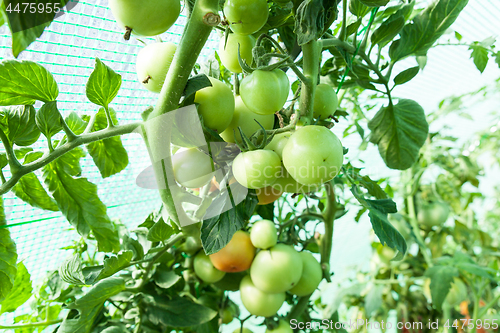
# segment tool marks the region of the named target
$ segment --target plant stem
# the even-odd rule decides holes
[[[305,124],[309,124],[312,120],[314,95],[317,83],[319,70],[319,63],[321,51],[318,41],[310,41],[302,46],[303,52],[303,71],[304,76],[301,87],[301,93],[299,106],[300,118]]]
[[[19,180],[23,176],[36,170],[41,168],[68,152],[79,146],[112,137],[131,133],[142,123],[138,122],[124,125],[121,125],[87,134],[80,135],[74,140],[63,144],[41,158],[31,163],[22,166],[20,165],[14,173],[11,166],[12,177],[0,186],[0,195],[7,193]],[[0,131],[0,136],[4,133]]]
[[[48,326],[57,324],[62,322],[64,320],[60,319],[57,319],[59,320],[55,320],[42,322],[28,323],[24,324],[6,325],[0,325],[0,329],[17,329],[35,327]]]
[[[346,37],[346,32],[347,14],[347,0],[342,0],[343,17],[341,29],[339,34],[339,38],[343,41],[345,41]]]
[[[290,320],[295,319],[297,319],[305,310],[306,309],[309,302],[309,299],[311,295],[305,295],[307,296],[300,297],[298,301],[294,306],[289,313],[286,318],[286,321],[290,322]]]
[[[337,206],[336,197],[333,184],[330,182],[325,183],[325,188],[327,196],[326,206],[323,215],[325,229],[325,233],[321,240],[321,264],[323,271],[324,278],[330,283],[330,263],[332,247],[334,225],[335,215],[337,210]]]
[[[7,156],[8,161],[10,168],[11,173],[13,174],[17,173],[20,168],[22,167],[20,163],[15,155],[15,153],[8,139],[3,130],[0,129],[0,138],[4,146]]]

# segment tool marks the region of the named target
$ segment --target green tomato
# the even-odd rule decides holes
[[[301,257],[297,251],[291,246],[280,243],[269,249],[258,252],[254,259],[250,268],[250,275],[252,280],[256,287],[265,292],[270,293],[278,293],[287,291],[294,287],[299,281],[302,274],[303,266]]]
[[[285,292],[275,293],[271,293],[265,292],[256,287],[248,275],[242,279],[240,286],[240,294],[241,300],[245,308],[253,315],[267,317],[274,315],[281,307],[286,297]]]
[[[139,80],[145,88],[152,92],[159,93],[161,90],[165,80],[168,71],[173,59],[176,49],[176,45],[170,42],[164,42],[162,43],[157,43],[149,44],[140,50],[137,56],[136,63],[136,67],[137,75]]]
[[[202,280],[207,283],[214,283],[221,280],[225,275],[226,273],[218,270],[214,267],[209,257],[201,250],[194,258],[193,266],[195,274]]]
[[[228,127],[219,135],[228,143],[242,142],[241,136],[237,127],[241,127],[242,132],[248,137],[249,137],[261,128],[259,123],[267,130],[272,130],[274,123],[274,115],[262,115],[256,114],[248,109],[248,108],[243,102],[240,96],[235,96],[235,108],[232,120]]]
[[[227,324],[233,321],[234,318],[233,315],[232,311],[228,308],[226,306],[220,315],[222,323],[225,324]]]
[[[247,328],[238,328],[234,330],[233,333],[252,333],[254,332]]]
[[[314,118],[319,118],[322,120],[326,119],[334,114],[338,106],[338,98],[336,93],[334,89],[330,85],[326,84],[318,84],[315,91],[313,109],[313,114]]]
[[[209,156],[195,148],[180,148],[172,157],[172,161],[174,176],[178,183],[188,188],[198,188],[203,186],[209,182],[213,177],[213,170],[212,172],[213,162]]]
[[[248,65],[251,65],[253,59],[252,50],[255,45],[256,40],[253,36],[249,35],[244,35],[232,33],[228,35],[227,42],[226,42],[225,38],[221,38],[219,45],[219,56],[222,63],[227,69],[234,73],[242,73],[242,69],[239,63],[238,56],[238,49],[241,57]]]
[[[263,249],[267,249],[271,247],[276,245],[277,241],[277,230],[274,223],[268,220],[261,220],[256,222],[255,222],[251,229],[250,234],[251,241],[253,245],[257,248]]]
[[[271,150],[278,154],[281,160],[282,158],[282,154],[284,147],[288,141],[292,133],[290,132],[285,132],[277,134],[276,134],[271,141],[265,148],[266,149]]]
[[[341,142],[334,133],[325,127],[314,125],[310,125],[302,128],[294,132],[285,146],[283,150],[283,163],[287,171],[297,182],[307,185],[320,185],[334,178],[340,171],[343,161],[343,148]]]
[[[244,186],[250,189],[257,189],[269,186],[274,183],[281,171],[281,162],[277,154],[269,150],[255,150],[241,153],[233,160],[232,169],[235,179]]]
[[[266,333],[293,333],[293,329],[290,327],[289,323],[284,320],[279,320],[278,328],[277,326],[275,329],[271,329],[267,328],[265,332]]]
[[[227,0],[224,5],[223,10],[225,16],[230,25],[229,26],[234,33],[245,35],[253,34],[259,30],[266,24],[269,14],[268,4],[266,0]]]
[[[298,183],[295,179],[294,180],[282,165],[282,170],[279,176],[273,184],[272,187],[277,190],[282,192],[289,193],[299,193],[303,194],[317,191],[319,186],[313,185],[306,185]]]
[[[240,84],[240,94],[245,105],[254,113],[266,115],[273,114],[281,109],[287,101],[290,87],[289,80],[285,72],[279,69],[276,69],[271,71],[257,70],[254,71],[243,79]]]
[[[446,203],[437,201],[432,203],[422,205],[419,210],[417,215],[417,219],[420,224],[428,228],[432,228],[434,226],[439,226],[445,223],[450,213],[450,208]]]
[[[301,251],[299,254],[302,260],[303,268],[301,277],[298,283],[292,288],[288,291],[291,293],[298,296],[305,296],[310,294],[316,290],[320,283],[323,277],[322,269],[320,264],[310,252]]]
[[[153,36],[161,34],[168,30],[172,26],[179,16],[181,8],[179,0],[150,0],[145,2],[134,0],[109,0],[109,6],[112,13],[120,27],[125,30],[131,29],[135,35],[144,36]]]
[[[219,133],[223,132],[231,122],[235,107],[235,100],[231,89],[224,83],[214,78],[209,77],[210,82],[212,83],[212,87],[206,87],[196,92],[194,102],[199,104],[198,107],[198,112],[202,117],[205,126]]]

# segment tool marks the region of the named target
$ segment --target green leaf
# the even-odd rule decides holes
[[[462,35],[456,31],[455,32],[455,38],[459,41],[461,41],[462,37]]]
[[[181,103],[184,105],[193,104],[194,102],[195,93],[199,90],[200,90],[207,87],[211,87],[212,85],[207,75],[203,74],[200,74],[193,77],[188,80],[186,86],[183,91],[184,101],[190,101],[190,103]]]
[[[86,94],[88,99],[93,103],[106,108],[116,96],[121,86],[122,81],[121,76],[115,72],[98,58],[96,58],[96,62],[94,70],[91,74],[86,85]]]
[[[16,264],[18,255],[17,254],[16,246],[10,235],[8,228],[1,228],[1,227],[6,225],[5,215],[2,196],[0,196],[0,303],[6,298],[13,288],[17,272],[17,268]]]
[[[401,260],[406,252],[407,248],[406,242],[404,238],[397,229],[394,228],[388,220],[387,214],[397,212],[396,203],[391,199],[369,200],[364,198],[362,193],[359,190],[356,185],[352,185],[351,191],[361,205],[369,210],[369,216],[374,231],[383,246],[386,244],[390,247],[399,251],[398,254],[394,260]]]
[[[177,297],[170,300],[167,298],[158,296],[150,299],[146,298],[142,301],[145,305],[145,313],[153,325],[157,325],[161,324],[165,326],[178,327],[186,327],[198,325],[208,322],[216,316],[217,312],[204,306],[193,302],[185,298]]]
[[[0,315],[3,313],[15,311],[18,307],[22,305],[31,297],[33,288],[30,279],[30,275],[25,266],[22,262],[17,264],[17,272],[15,277],[14,284],[10,293],[6,297],[0,304]]]
[[[77,149],[67,153],[57,160],[49,164],[43,168],[44,180],[57,203],[59,208],[63,214],[76,229],[80,235],[87,237],[91,230],[98,243],[98,250],[105,252],[118,252],[120,248],[118,235],[113,224],[107,215],[106,210],[106,206],[102,203],[97,194],[97,186],[89,181],[85,178],[74,178],[71,176],[81,172],[80,166],[77,162],[82,155],[82,151]]]
[[[380,46],[384,46],[393,40],[396,35],[402,30],[405,25],[406,20],[402,13],[398,12],[396,14],[392,15],[377,28],[373,33],[371,39],[372,44],[379,44]]]
[[[44,154],[43,152],[38,151],[34,151],[32,152],[28,152],[24,157],[24,159],[23,164],[27,164],[37,160],[37,159],[41,158]]]
[[[33,106],[29,105],[25,106],[13,106],[2,108],[0,108],[0,127],[6,135],[11,145],[14,143],[19,146],[28,146],[36,142],[40,136],[40,132],[35,123],[35,110]]]
[[[378,7],[388,5],[386,4],[390,1],[388,0],[359,0],[361,3],[367,6],[372,7]]]
[[[150,229],[147,235],[147,239],[152,242],[159,242],[167,240],[167,239],[175,233],[174,229],[170,226],[164,222],[163,218],[160,218]]]
[[[3,82],[0,86],[0,106],[19,105],[32,105],[37,100],[45,102],[55,101],[59,93],[56,81],[50,72],[42,66],[34,62],[30,61],[6,60],[0,63],[0,82]]]
[[[94,162],[98,168],[103,178],[106,178],[120,172],[126,168],[129,162],[128,156],[127,152],[123,146],[120,136],[113,137],[91,143],[87,145],[88,152],[92,157]],[[107,117],[104,108],[101,108],[96,115],[96,117],[92,132],[107,128]],[[116,114],[113,109],[108,108],[114,123],[117,124]]]
[[[80,116],[74,112],[71,112],[68,117],[64,118],[68,126],[73,132],[74,134],[79,135],[83,133],[87,126],[87,122],[83,120]]]
[[[452,266],[444,265],[437,265],[426,269],[425,276],[431,277],[431,282],[430,286],[433,305],[437,310],[441,309],[443,303],[451,287],[451,283],[453,282],[453,278],[459,275],[457,268]]]
[[[258,205],[256,211],[263,219],[267,219],[272,221],[274,217],[274,202],[264,205]]]
[[[56,203],[53,198],[48,195],[46,191],[43,187],[38,178],[34,173],[30,173],[23,176],[13,188],[12,190],[15,195],[20,199],[32,206],[38,208],[46,210],[55,211],[60,211]]]
[[[79,254],[75,254],[65,260],[60,266],[58,270],[59,275],[62,281],[70,284],[77,285],[85,285],[85,278],[82,271],[82,262]]]
[[[370,12],[371,8],[365,5],[359,0],[350,0],[349,3],[349,11],[354,15],[355,15],[360,18],[363,17]]]
[[[346,37],[348,37],[353,34],[357,32],[358,29],[361,24],[362,20],[358,20],[353,23],[348,25],[346,29]]]
[[[469,48],[469,50],[472,50],[471,57],[477,69],[482,73],[483,73],[487,65],[489,59],[488,56],[488,50],[477,42],[474,42]]]
[[[500,69],[500,51],[499,51],[494,54],[495,60],[495,61],[499,67]]]
[[[35,118],[36,124],[45,137],[50,138],[61,131],[63,128],[61,124],[61,115],[57,107],[57,101],[45,103],[37,112]]]
[[[323,34],[325,30],[329,28],[328,23],[332,22],[336,19],[338,14],[337,1],[335,0],[304,0],[297,8],[295,16],[295,32],[297,35],[297,43],[301,46],[311,41],[319,39]]]
[[[427,137],[429,128],[426,120],[424,111],[418,103],[412,100],[406,99],[401,99],[398,104],[384,107],[369,121],[368,126],[372,132],[370,138],[371,142],[378,145],[379,152],[385,163],[389,168],[403,170],[411,167],[418,157],[420,149],[424,143]]]
[[[204,220],[202,227],[202,243],[206,254],[209,255],[217,252],[227,245],[236,231],[240,230],[250,218],[252,216],[256,206],[257,206],[258,200],[254,191],[249,191],[247,196],[244,200],[234,207],[217,216]],[[228,200],[224,196],[222,200]]]
[[[113,255],[109,257],[104,259],[104,267],[98,276],[97,280],[101,280],[111,276],[114,274],[127,267],[131,261],[133,256],[133,251],[121,251],[118,255]]]
[[[162,288],[167,289],[171,287],[178,282],[181,278],[181,276],[177,275],[174,270],[173,270],[169,267],[164,265],[160,265],[156,270],[155,275],[154,273],[153,279],[158,286]]]
[[[405,25],[400,35],[402,37],[392,43],[390,52],[390,56],[393,61],[397,61],[405,57],[413,54],[418,55],[425,55],[429,49],[445,32],[455,21],[460,13],[468,3],[468,0],[438,0],[433,2],[424,10],[414,17],[413,23]]]
[[[125,289],[125,281],[121,278],[111,277],[100,281],[95,285],[83,296],[67,306],[67,309],[71,310],[60,326],[57,331],[59,333],[89,333],[94,325],[94,320],[100,312],[106,300],[119,293]]]
[[[384,286],[382,285],[373,285],[365,297],[365,310],[368,317],[369,318],[371,317],[372,313],[378,310],[382,305]]]
[[[33,149],[29,147],[21,147],[23,148],[15,149],[14,148],[14,153],[18,160],[24,159],[23,158],[23,157],[31,152],[32,152]],[[8,162],[7,158],[6,153],[0,153],[0,169],[3,169],[7,164],[8,166]]]
[[[413,79],[418,73],[420,69],[420,67],[419,66],[415,66],[407,69],[399,73],[394,79],[394,83],[397,85],[401,85]]]

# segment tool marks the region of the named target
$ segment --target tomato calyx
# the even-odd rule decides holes
[[[255,121],[262,129],[253,134],[250,138],[242,131],[241,127],[238,127],[238,130],[242,139],[241,143],[235,140],[235,144],[237,145],[241,152],[253,151],[254,150],[263,149],[270,143],[274,136],[274,132],[268,137],[267,131],[262,125],[261,123],[256,120]],[[260,134],[261,132],[264,138],[260,139]]]
[[[272,71],[276,69],[285,67],[289,65],[291,58],[287,54],[281,47],[273,38],[268,35],[264,33],[259,36],[254,47],[252,51],[254,61],[256,65],[255,67],[252,67],[243,60],[240,55],[239,46],[238,47],[238,59],[239,63],[245,74],[252,74],[255,70]],[[267,52],[267,50],[263,44],[265,41],[270,42],[276,52]],[[282,60],[272,64],[268,64],[272,58],[278,58]]]

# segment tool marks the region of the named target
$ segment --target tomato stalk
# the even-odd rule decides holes
[[[321,51],[319,43],[316,41],[312,41],[302,45],[303,55],[303,73],[305,78],[302,82],[301,90],[301,94],[299,106],[300,114],[300,119],[306,124],[310,124],[313,116],[313,105],[315,89],[316,88],[319,70],[319,64]]]
[[[0,329],[19,329],[37,327],[48,326],[58,324],[64,321],[62,320],[64,319],[58,319],[56,320],[39,322],[29,323],[24,324],[4,325],[0,325]]]
[[[336,197],[333,184],[330,182],[325,183],[325,187],[327,198],[326,205],[325,209],[323,213],[323,217],[325,229],[325,235],[322,237],[320,253],[321,251],[321,264],[323,271],[324,278],[330,283],[330,261],[331,257],[334,223],[337,207]]]

